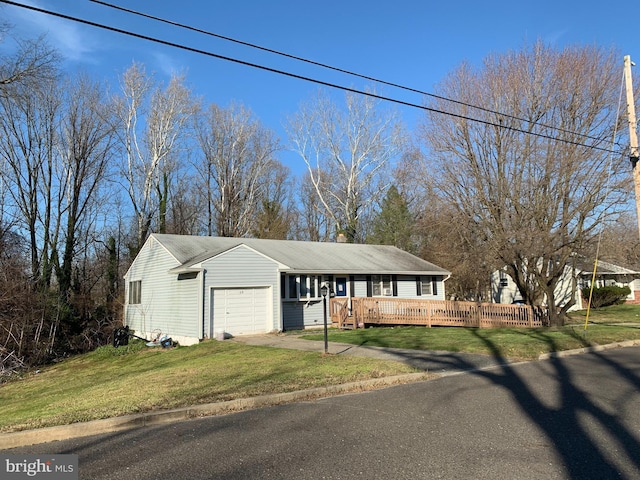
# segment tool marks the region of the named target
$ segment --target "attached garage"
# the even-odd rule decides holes
[[[232,288],[211,288],[211,318],[212,332],[218,333],[223,332],[233,335],[252,334],[264,333],[272,330],[271,296],[269,287],[236,287]]]

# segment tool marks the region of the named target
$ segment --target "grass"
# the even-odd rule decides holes
[[[0,385],[0,432],[5,432],[85,421],[135,413],[284,392],[412,372],[412,368],[400,363],[350,356],[323,356],[319,353],[249,346],[232,342],[207,341],[194,346],[171,349],[149,348],[138,342],[116,349],[110,346],[102,347],[91,353],[75,357],[26,375],[22,378]],[[591,311],[588,328],[584,330],[585,312],[572,313],[571,323],[560,329],[488,329],[404,327],[359,329],[352,331],[330,330],[329,341],[374,346],[491,354],[516,359],[534,359],[543,353],[640,338],[640,306],[622,305]],[[314,340],[324,339],[322,333],[302,336]]]
[[[640,305],[622,304],[596,309],[589,310],[589,322],[598,324],[607,323],[640,323]],[[584,324],[586,316],[586,309],[569,313],[572,322]]]
[[[477,353],[495,355],[518,360],[536,359],[540,354],[623,341],[640,339],[640,305],[619,305],[591,311],[587,328],[584,328],[585,312],[572,312],[570,322],[564,327],[555,329],[547,328],[525,329],[518,328],[484,329],[453,327],[384,327],[361,329],[349,331],[331,331],[329,341],[360,345],[395,348]],[[309,340],[323,340],[322,334],[302,335]]]
[[[69,359],[0,386],[0,404],[2,408],[0,419],[0,432],[5,432],[85,421],[122,415],[275,393],[279,393],[412,372],[416,370],[400,363],[346,356],[323,356],[317,353],[260,347],[252,347],[231,342],[208,341],[191,347],[180,347],[168,350],[157,348],[150,349],[139,343],[117,349],[110,346],[102,347],[91,353]]]

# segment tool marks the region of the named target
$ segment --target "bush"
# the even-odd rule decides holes
[[[597,308],[620,304],[624,303],[627,297],[631,292],[630,287],[609,286],[605,286],[607,287],[595,288],[594,287],[591,302],[591,308]],[[589,300],[590,291],[590,287],[586,287],[582,289],[583,298]]]

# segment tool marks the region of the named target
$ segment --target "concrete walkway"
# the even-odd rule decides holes
[[[342,343],[328,342],[328,353],[335,355],[351,355],[362,356],[384,360],[401,362],[426,372],[442,374],[469,371],[501,365],[510,362],[506,359],[495,358],[489,355],[462,353],[443,351],[416,350],[355,345]],[[301,339],[296,334],[264,334],[252,336],[239,336],[226,341],[242,343],[253,346],[262,346],[319,352],[324,353],[324,342]]]

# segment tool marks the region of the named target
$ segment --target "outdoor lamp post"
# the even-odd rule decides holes
[[[327,315],[327,300],[326,298],[329,290],[325,282],[320,289],[323,300],[324,325],[324,351],[326,355],[328,352],[328,336]]]

